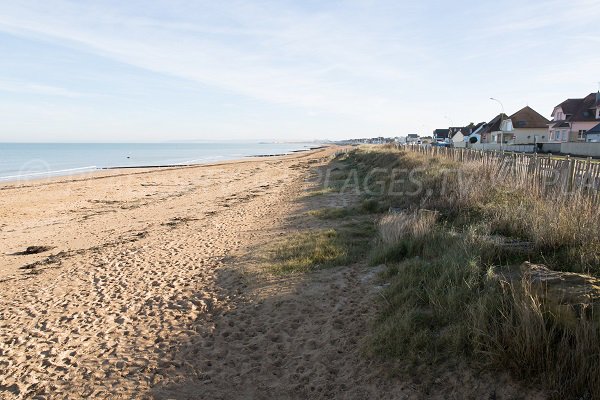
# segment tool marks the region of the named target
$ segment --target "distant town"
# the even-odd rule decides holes
[[[486,122],[471,122],[463,126],[453,126],[435,129],[430,133],[411,133],[403,136],[352,139],[351,143],[369,143],[373,144],[396,143],[402,145],[426,145],[484,150],[501,150],[530,153],[535,152],[566,154],[582,156],[600,157],[600,91],[578,98],[569,98],[555,106],[550,115],[550,120],[528,105],[509,115],[502,112]],[[497,101],[503,110],[503,105],[499,100],[492,98],[491,100]]]

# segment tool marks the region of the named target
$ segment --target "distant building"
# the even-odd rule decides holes
[[[499,114],[484,126],[479,132],[481,139],[481,143],[507,143],[513,139],[512,123],[506,114]]]
[[[486,124],[485,122],[481,122],[477,124],[472,123],[467,126],[463,127],[453,127],[449,128],[449,142],[455,147],[466,147],[467,143],[471,143],[471,144],[480,142],[480,131],[485,128]],[[472,138],[476,138],[474,142]]]
[[[408,134],[406,138],[406,143],[409,144],[415,143],[419,142],[419,138],[418,134]]]
[[[477,124],[472,124],[462,129],[465,145],[481,143],[481,132],[486,128],[487,124],[486,122],[481,122]]]
[[[433,141],[438,143],[447,142],[448,142],[449,129],[435,129],[433,132]]]
[[[465,143],[464,138],[465,138],[465,134],[468,134],[469,128],[463,127],[461,128],[451,128],[449,134],[449,142],[455,147],[465,147]]]
[[[540,142],[545,142],[548,136],[548,125],[550,121],[534,110],[530,107],[526,106],[509,117],[512,123],[513,128],[512,133],[513,137],[510,141],[510,143],[519,145],[526,144],[532,144]]]
[[[549,124],[548,133],[548,141],[555,142],[567,142],[586,141],[586,134],[600,122],[600,91],[597,93],[592,93],[584,98],[568,99],[564,101],[555,107],[552,113],[552,120]]]

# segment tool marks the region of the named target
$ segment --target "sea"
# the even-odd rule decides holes
[[[284,154],[319,147],[317,143],[276,143],[254,142],[196,142],[192,143],[0,143],[0,182],[6,182],[85,173],[106,168],[183,165],[200,164],[239,159],[251,156],[266,156]]]

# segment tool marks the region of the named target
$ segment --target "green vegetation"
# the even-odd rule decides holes
[[[580,314],[575,324],[565,320],[531,291],[527,281],[520,276],[519,266],[523,261],[541,262],[557,270],[599,274],[600,220],[598,209],[585,197],[552,198],[512,185],[509,180],[490,185],[490,172],[481,164],[459,164],[445,159],[387,149],[376,151],[358,151],[350,156],[364,179],[371,168],[403,169],[404,184],[398,187],[404,194],[390,194],[389,189],[393,183],[392,174],[381,177],[386,191],[365,197],[379,202],[381,208],[401,210],[381,218],[377,243],[369,255],[371,264],[385,263],[389,268],[380,278],[389,284],[382,294],[382,311],[375,322],[370,348],[374,354],[406,360],[406,370],[416,374],[433,365],[446,365],[461,359],[468,359],[512,371],[517,377],[537,382],[549,389],[555,398],[595,398],[600,396],[600,335],[598,315]]]
[[[308,214],[317,218],[326,220],[331,219],[340,219],[348,217],[352,215],[357,211],[355,208],[347,207],[333,207],[329,208],[325,208],[314,210],[309,211]]]
[[[482,366],[507,369],[517,377],[546,387],[554,398],[600,398],[600,322],[591,305],[576,304],[569,320],[531,290],[531,283],[521,275],[519,266],[525,261],[543,264],[554,270],[600,275],[600,209],[585,196],[559,196],[532,191],[508,179],[494,180],[496,172],[482,163],[462,163],[389,148],[372,147],[360,149],[334,159],[323,194],[352,194],[360,198],[358,205],[346,208],[324,208],[307,213],[329,225],[327,229],[297,233],[275,244],[269,253],[269,263],[275,273],[303,272],[365,260],[374,265],[384,264],[388,267],[379,277],[386,287],[381,294],[381,312],[376,318],[368,348],[374,355],[403,359],[407,372],[417,374],[436,365],[445,367],[465,359]]]
[[[530,243],[532,248],[527,260],[534,262],[541,262],[556,270],[600,274],[600,208],[584,195],[552,197],[530,191],[526,188],[511,185],[510,181],[494,181],[494,171],[489,170],[481,163],[463,164],[438,157],[427,157],[419,154],[379,148],[378,150],[359,150],[349,154],[349,162],[359,173],[359,180],[371,190],[363,195],[367,201],[376,202],[376,211],[397,210],[431,210],[438,213],[440,223],[447,225],[459,232],[476,229],[489,238],[498,236]],[[379,175],[369,172],[376,169],[383,170]],[[378,178],[368,179],[369,174]]]
[[[331,187],[327,187],[322,189],[311,191],[307,193],[307,196],[311,197],[314,196],[320,196],[332,193],[334,191]]]
[[[552,390],[555,398],[596,398],[600,392],[600,334],[597,316],[582,314],[575,324],[563,319],[531,291],[526,280],[507,278],[516,275],[514,266],[528,257],[524,249],[508,251],[499,244],[495,244],[474,229],[458,232],[446,225],[437,225],[421,236],[409,235],[400,238],[396,244],[381,244],[374,253],[374,258],[386,256],[389,267],[382,278],[390,284],[383,292],[383,310],[376,321],[370,347],[373,352],[384,357],[397,357],[407,360],[407,371],[418,374],[432,364],[451,363],[462,357],[480,361],[484,364],[508,369],[520,378],[533,380]]]
[[[305,231],[291,235],[276,243],[268,250],[266,260],[269,266],[269,271],[277,273],[287,273],[308,272],[312,270],[350,264],[361,259],[366,252],[375,233],[375,226],[370,220],[358,221],[347,223],[335,228]]]
[[[331,207],[308,211],[308,214],[323,220],[340,219],[359,216],[367,214],[376,214],[381,212],[379,203],[375,200],[371,199],[372,200],[364,200],[359,206],[351,207]]]

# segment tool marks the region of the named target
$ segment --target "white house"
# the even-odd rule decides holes
[[[489,122],[478,132],[481,137],[481,143],[507,143],[513,139],[512,127],[512,123],[506,114],[499,114]]]
[[[409,144],[415,144],[419,142],[419,138],[418,134],[408,134],[406,138],[406,143]]]

